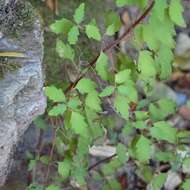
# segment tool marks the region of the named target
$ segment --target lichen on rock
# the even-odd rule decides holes
[[[1,1],[0,6],[0,27],[2,32],[8,34],[14,35],[18,35],[24,30],[26,30],[26,28],[31,29],[35,19],[35,12],[32,6],[29,2],[25,1],[20,1],[12,0],[5,4],[2,0],[0,0]]]

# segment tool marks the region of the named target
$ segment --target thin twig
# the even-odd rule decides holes
[[[115,157],[116,157],[117,154],[113,154],[113,155],[99,161],[94,164],[88,168],[88,172],[89,171],[93,169],[99,165],[110,160]]]
[[[143,13],[129,28],[117,39],[104,48],[102,51],[105,52],[111,49],[116,46],[131,33],[131,31],[141,23],[141,21],[143,21],[152,9],[154,5],[155,1],[152,1],[148,7]],[[74,88],[78,83],[86,74],[90,68],[96,64],[96,62],[98,59],[100,55],[100,52],[93,60],[92,62],[91,62],[87,65],[85,71],[87,72],[82,73],[74,82],[69,85],[69,86],[65,91],[66,94]]]

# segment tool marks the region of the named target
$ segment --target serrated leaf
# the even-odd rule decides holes
[[[75,168],[74,172],[73,170],[73,175],[72,175],[81,186],[84,186],[86,182],[85,181],[86,171],[84,167],[78,166],[80,167]]]
[[[172,71],[172,66],[173,54],[171,49],[165,46],[161,46],[159,50],[157,55],[159,55],[156,58],[156,63],[158,64],[160,71],[160,78],[164,80],[165,79],[169,79],[171,75]]]
[[[118,90],[119,94],[124,95],[128,98],[128,101],[137,102],[138,98],[137,90],[134,85],[130,84],[125,84],[127,85],[122,85],[118,86]]]
[[[117,32],[118,32],[121,27],[121,20],[118,14],[117,14],[113,11],[109,11],[106,15],[105,19],[106,21],[106,33],[108,36],[112,36],[113,35]]]
[[[156,152],[155,150],[155,159],[161,162],[168,162],[172,161],[175,157],[175,155],[171,152],[162,152],[157,150]]]
[[[182,185],[182,189],[185,190],[189,190],[190,184],[190,178],[189,178],[185,179],[185,180]]]
[[[183,162],[183,168],[185,168],[185,170],[190,171],[190,157],[186,158]],[[185,172],[184,171],[184,173],[185,173]]]
[[[115,98],[114,102],[114,106],[117,112],[121,114],[121,115],[124,119],[128,119],[129,115],[129,103],[127,98],[123,96],[119,95],[118,94]]]
[[[65,112],[67,108],[65,104],[59,104],[55,106],[48,112],[49,117],[50,116],[56,116],[54,117],[61,115],[63,115]]]
[[[115,87],[113,86],[108,86],[104,89],[103,90],[99,95],[100,97],[104,97],[112,95],[115,89]]]
[[[119,84],[131,81],[131,70],[127,69],[122,71],[121,71],[115,75],[115,82]]]
[[[28,166],[28,171],[32,171],[36,165],[37,164],[37,160],[30,160]]]
[[[116,4],[118,7],[122,7],[126,5],[133,5],[141,7],[139,8],[144,8],[147,4],[148,1],[146,0],[139,0],[141,1],[137,0],[116,0]]]
[[[161,43],[170,48],[174,48],[175,46],[175,42],[173,37],[176,33],[175,32],[174,25],[169,18],[168,15],[165,15],[164,21],[161,22],[157,17],[152,16],[150,20],[150,23],[153,30],[155,26],[162,25],[162,27],[158,27],[154,34],[155,38],[161,42]],[[162,35],[163,34],[165,35]]]
[[[127,150],[126,146],[120,143],[117,145],[117,146],[116,150],[118,158],[119,161],[124,164],[128,159]]]
[[[54,33],[59,34],[63,33],[63,34],[67,35],[71,28],[72,28],[73,24],[70,20],[63,18],[60,20],[54,21],[56,22],[52,24],[51,23],[50,28]]]
[[[57,40],[56,46],[56,50],[60,57],[66,59],[71,60],[73,62],[75,57],[75,53],[73,48],[68,44],[64,44],[61,40]]]
[[[146,129],[147,128],[147,124],[143,121],[137,121],[133,123],[134,127],[138,129]]]
[[[101,40],[101,36],[100,31],[96,24],[95,24],[89,23],[91,24],[86,25],[85,31],[87,36],[89,37],[87,38],[91,38],[95,40],[100,41]]]
[[[151,77],[149,78],[154,78],[156,74],[156,70],[155,68],[153,59],[150,52],[146,51],[141,51],[139,56],[138,63],[138,69],[140,70],[141,74],[142,77],[144,78]]]
[[[141,135],[137,142],[135,148],[136,146],[136,156],[139,161],[144,162],[148,161],[150,159],[151,155],[151,141],[147,138],[142,135]]]
[[[67,105],[69,107],[72,109],[77,109],[77,108],[81,103],[79,99],[80,98],[74,97],[71,99],[70,99]]]
[[[155,176],[154,177],[151,184],[152,184],[152,186],[153,190],[157,190],[162,188],[167,178],[167,174],[165,173],[160,173],[159,175]]]
[[[36,127],[40,129],[46,130],[47,129],[47,125],[44,119],[40,116],[41,117],[39,117],[33,121]]]
[[[152,33],[152,29],[153,30],[150,24],[146,25],[143,25],[142,28],[142,35],[144,40],[150,49],[155,50],[157,50],[159,48],[159,44],[160,44],[156,36],[155,37],[155,33]]]
[[[151,118],[155,121],[163,120],[170,115],[175,113],[176,111],[176,106],[175,102],[169,99],[162,99],[160,100],[154,104],[150,104],[149,106],[149,110]]]
[[[87,96],[85,102],[86,106],[87,106],[93,110],[97,112],[100,112],[101,110],[101,104],[100,106],[101,102],[99,98],[98,93],[95,91],[91,91]]]
[[[79,34],[80,36],[79,30],[77,26],[73,26],[70,30],[68,34],[68,40],[71,45],[76,44],[78,40]]]
[[[96,63],[96,70],[98,74],[103,80],[107,80],[108,78],[108,58],[106,54],[102,52],[101,53]]]
[[[136,120],[144,120],[148,119],[149,115],[148,112],[144,111],[135,111],[135,116]]]
[[[156,0],[155,3],[152,13],[152,14],[156,15],[156,17],[162,21],[164,20],[165,14],[165,10],[167,7],[167,1],[165,0]]]
[[[52,185],[48,186],[45,190],[60,190],[60,188],[56,185]]]
[[[90,79],[84,78],[82,79],[78,82],[78,83],[76,87],[77,90],[79,90],[79,92],[83,94],[84,93],[90,93],[90,92],[95,90],[96,86],[96,84]]]
[[[63,89],[59,89],[54,86],[47,86],[45,89],[45,93],[47,97],[51,100],[55,102],[64,102],[66,99],[64,94],[62,90]]]
[[[151,136],[157,139],[158,140],[164,140],[169,142],[170,143],[174,143],[175,145],[177,138],[176,139],[177,135],[177,131],[175,127],[174,129],[169,123],[162,121],[160,122],[154,123],[154,125],[150,130]]]
[[[128,136],[132,134],[134,130],[133,125],[129,122],[127,122],[127,123],[122,130],[122,134],[124,137]]]
[[[79,7],[76,9],[73,17],[76,23],[79,24],[83,21],[85,12],[85,3],[81,3]]]
[[[128,0],[116,0],[116,5],[119,7],[125,6],[127,4]]]
[[[180,26],[185,27],[186,25],[186,24],[183,17],[183,13],[184,9],[181,3],[181,0],[171,0],[169,8],[169,14],[172,21],[176,24]]]
[[[71,169],[71,163],[72,165],[71,160],[67,159],[66,159],[65,158],[63,162],[58,162],[58,172],[65,180],[68,176],[69,177]]]
[[[84,115],[83,117],[80,113],[76,112],[72,112],[70,121],[72,129],[73,129],[75,133],[80,135],[82,136],[86,136],[88,133],[88,127],[86,122],[85,121]]]

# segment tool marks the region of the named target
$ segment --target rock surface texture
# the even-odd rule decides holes
[[[30,124],[36,117],[44,112],[46,105],[46,101],[45,97],[43,93],[43,74],[42,70],[43,48],[43,33],[41,27],[39,18],[35,16],[33,21],[29,28],[23,28],[24,22],[21,28],[20,33],[14,36],[9,34],[9,29],[4,28],[0,27],[0,52],[22,52],[25,56],[19,58],[15,55],[10,57],[0,57],[0,68],[1,66],[1,61],[4,60],[8,64],[10,61],[13,64],[19,64],[19,68],[18,68],[12,72],[5,73],[2,79],[0,79],[0,187],[4,184],[7,176],[9,172],[12,161],[12,156],[14,152],[15,145],[17,144],[19,140]],[[22,1],[4,0],[0,0],[1,10],[0,14],[4,14],[3,13],[2,7],[5,6],[9,8],[9,5],[11,8],[7,10],[12,12],[10,14],[14,13],[14,8],[15,4]],[[2,19],[0,25],[2,26],[3,22],[7,22],[7,14],[4,21]],[[26,18],[22,21],[27,22]],[[26,7],[22,6],[21,9]],[[25,3],[25,0],[22,2]]]

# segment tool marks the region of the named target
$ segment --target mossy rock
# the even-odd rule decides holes
[[[11,52],[16,52],[15,48],[14,47],[14,42],[17,43],[23,36],[25,32],[33,29],[36,15],[36,13],[30,2],[19,0],[20,1],[10,0],[9,2],[5,3],[5,1],[1,0],[0,1],[0,26],[1,30],[0,39],[0,52],[8,53]],[[19,62],[15,60],[16,56],[10,57],[8,57],[0,55],[0,79],[3,79],[6,74],[10,72],[16,71],[20,67],[20,63]],[[9,39],[11,39],[12,43],[11,44]]]
[[[5,33],[7,35],[12,35],[16,36],[18,35],[24,30],[32,28],[34,22],[35,16],[35,12],[32,6],[29,2],[25,1],[16,1],[14,0],[10,1],[6,4],[1,0],[0,7],[0,24],[1,32]]]

